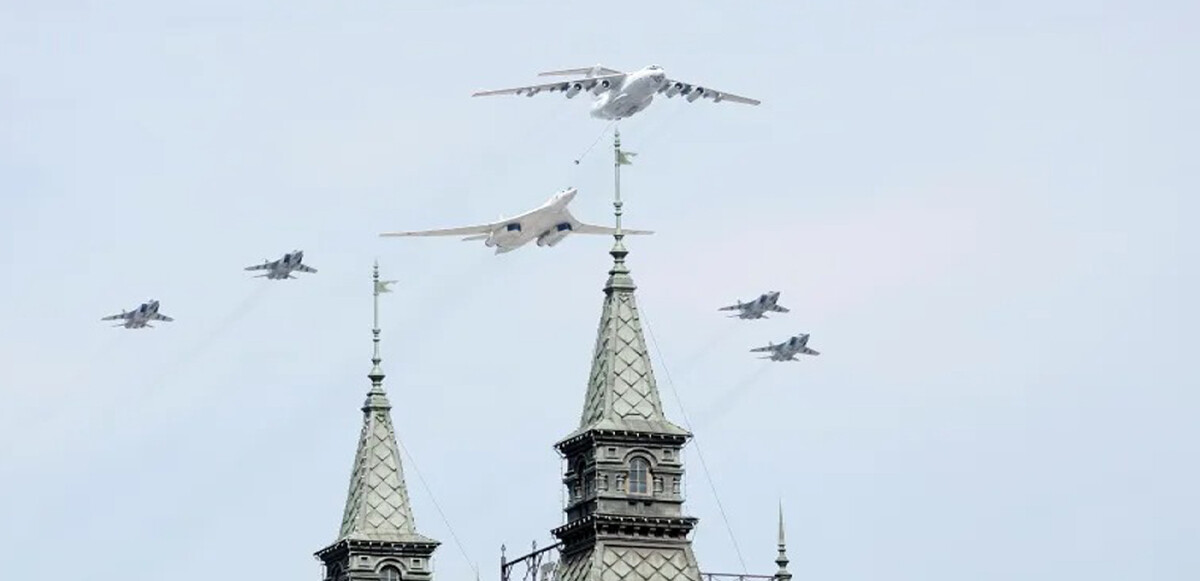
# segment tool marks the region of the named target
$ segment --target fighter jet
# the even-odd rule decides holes
[[[582,223],[572,216],[567,207],[577,194],[577,188],[569,188],[557,193],[541,206],[510,219],[501,219],[495,222],[473,226],[423,231],[382,233],[380,237],[401,236],[444,236],[465,235],[464,241],[483,240],[485,246],[496,248],[495,254],[506,253],[521,247],[535,239],[538,246],[553,247],[570,234],[615,234],[615,228]],[[652,235],[652,231],[621,229],[624,234]]]
[[[475,92],[472,96],[482,96],[510,94],[532,96],[542,92],[563,92],[567,98],[573,98],[584,90],[595,96],[591,111],[591,117],[607,120],[617,120],[629,117],[647,108],[657,93],[669,98],[681,95],[690,103],[700,99],[710,99],[714,102],[728,101],[759,106],[760,101],[668,78],[661,66],[651,65],[636,71],[627,73],[598,65],[591,67],[542,72],[539,76],[585,75],[580,79],[506,89]]]
[[[161,321],[170,322],[175,320],[158,312],[160,304],[158,300],[151,299],[147,302],[142,304],[134,310],[128,312],[123,310],[120,314],[108,316],[101,319],[103,321],[121,320],[123,322],[113,326],[129,329],[138,329],[146,327],[154,328],[148,323],[151,321]]]
[[[809,338],[809,334],[799,334],[778,345],[771,343],[764,347],[755,348],[750,350],[752,352],[760,352],[771,353],[766,357],[760,357],[760,359],[769,359],[773,361],[799,361],[794,357],[798,354],[812,355],[815,356],[821,353],[808,347],[807,344]]]
[[[758,319],[767,318],[764,313],[769,312],[789,313],[789,309],[778,305],[777,302],[780,295],[779,291],[773,291],[761,295],[761,296],[747,303],[743,303],[740,301],[735,305],[720,308],[719,311],[740,311],[735,315],[729,316],[744,319]]]
[[[274,261],[264,260],[263,264],[246,267],[245,271],[268,270],[265,274],[256,275],[255,277],[264,277],[275,280],[282,279],[293,279],[298,278],[290,274],[294,271],[316,274],[317,270],[306,265],[302,264],[303,256],[303,251],[295,250],[286,254],[280,259]]]

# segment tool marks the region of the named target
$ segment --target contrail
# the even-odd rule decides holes
[[[128,423],[132,415],[141,410],[151,407],[164,396],[167,386],[182,377],[181,372],[201,357],[205,351],[259,303],[265,294],[270,282],[265,279],[240,302],[224,317],[217,322],[211,331],[190,347],[186,349],[147,381],[142,382],[142,387],[122,398],[107,401],[100,417],[82,418],[78,421],[73,421],[73,431],[84,430],[92,434],[106,434],[111,432],[115,426],[122,426]]]
[[[734,408],[751,392],[750,388],[760,380],[772,366],[772,361],[764,361],[757,370],[719,397],[713,405],[709,407],[706,413],[702,414],[700,424],[706,426],[710,426]]]

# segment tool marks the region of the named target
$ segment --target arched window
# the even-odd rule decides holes
[[[380,577],[381,581],[401,581],[401,575],[399,569],[393,566],[389,565],[381,569]]]
[[[629,467],[628,492],[636,494],[644,494],[648,493],[648,485],[650,478],[649,464],[644,458],[636,457],[630,461]]]

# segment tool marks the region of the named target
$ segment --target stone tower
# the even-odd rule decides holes
[[[371,386],[363,406],[363,426],[358,445],[340,532],[335,542],[315,554],[324,564],[324,581],[432,581],[431,557],[439,543],[418,533],[408,497],[400,454],[390,416],[391,407],[382,385],[384,377],[379,350],[378,295],[393,281],[379,281],[377,263],[374,270],[374,347],[373,366],[369,375]]]
[[[692,434],[665,418],[634,296],[635,286],[625,263],[626,252],[620,227],[621,206],[618,183],[616,240],[611,253],[614,262],[604,289],[605,296],[581,420],[578,428],[555,445],[568,464],[563,480],[568,492],[567,523],[552,531],[563,543],[556,573],[556,581],[700,581],[700,573],[688,535],[699,519],[684,515],[682,450]],[[617,170],[627,160],[616,139]]]

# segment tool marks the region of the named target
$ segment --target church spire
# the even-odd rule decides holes
[[[384,374],[381,367],[379,311],[379,294],[391,291],[386,287],[396,281],[380,281],[377,262],[373,274],[374,322],[372,332],[374,345],[371,370],[368,375],[371,385],[362,408],[363,422],[338,540],[315,555],[325,563],[327,581],[361,581],[400,578],[402,570],[404,580],[430,581],[432,577],[430,558],[439,543],[417,532],[405,482],[401,457],[390,415],[391,406],[383,387]]]

